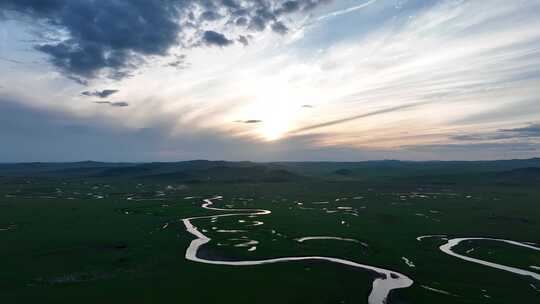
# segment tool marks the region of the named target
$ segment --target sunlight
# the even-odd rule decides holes
[[[287,132],[294,128],[295,122],[300,114],[294,105],[287,105],[277,100],[283,100],[275,95],[268,98],[266,102],[264,101],[254,103],[247,106],[243,111],[242,117],[250,117],[246,119],[256,119],[260,121],[250,133],[254,136],[264,141],[273,141],[282,139]],[[273,103],[269,101],[270,99],[277,101]]]
[[[284,119],[280,119],[276,116],[275,118],[269,119],[261,124],[260,128],[257,129],[257,131],[264,140],[269,141],[273,141],[277,140],[282,139],[284,135],[290,130],[290,122]]]
[[[282,139],[291,130],[297,127],[298,122],[304,115],[305,111],[302,107],[303,104],[316,100],[312,90],[308,90],[303,86],[293,86],[290,81],[291,75],[282,70],[280,74],[270,76],[261,81],[250,83],[250,88],[249,92],[253,101],[240,109],[239,111],[233,114],[233,120],[257,120],[259,121],[249,133],[252,136],[264,141],[274,141]]]

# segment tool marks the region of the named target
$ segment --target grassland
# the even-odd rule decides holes
[[[296,262],[258,266],[235,267],[208,265],[186,261],[183,254],[194,237],[185,231],[181,218],[219,213],[200,208],[202,198],[221,195],[225,198],[219,203],[222,208],[259,208],[271,210],[273,214],[252,218],[245,216],[222,218],[214,222],[205,219],[194,222],[213,239],[204,250],[204,255],[216,259],[235,260],[314,255],[337,257],[394,270],[407,275],[415,281],[414,286],[392,293],[390,303],[535,303],[540,297],[540,283],[527,278],[460,260],[442,253],[437,247],[445,242],[439,238],[416,240],[421,235],[442,234],[452,237],[483,236],[540,244],[540,189],[535,170],[529,169],[540,164],[538,160],[495,163],[366,163],[279,163],[269,164],[196,162],[167,164],[109,164],[95,163],[0,165],[0,256],[2,263],[0,274],[0,303],[169,303],[365,303],[371,288],[373,273],[326,262]],[[530,266],[540,266],[540,253],[495,242],[479,241],[460,245],[456,250],[478,258],[530,270]],[[334,236],[358,239],[361,243],[320,240],[299,243],[294,239],[306,236]],[[255,251],[247,251],[248,247],[235,247],[246,239],[259,241]],[[217,230],[246,230],[239,233],[219,232]],[[403,256],[413,262],[415,267],[406,265]],[[264,223],[253,227],[254,220]]]

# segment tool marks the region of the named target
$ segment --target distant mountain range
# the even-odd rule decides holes
[[[540,158],[519,160],[477,161],[425,161],[421,162],[388,160],[378,161],[352,162],[276,162],[266,163],[215,161],[199,160],[176,162],[131,163],[111,163],[90,161],[66,163],[24,163],[0,164],[0,176],[9,177],[35,177],[64,178],[139,179],[172,180],[182,182],[296,182],[314,179],[331,180],[361,180],[381,178],[396,178],[446,176],[481,176],[494,181],[503,183],[540,182]]]

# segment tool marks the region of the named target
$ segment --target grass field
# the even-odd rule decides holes
[[[449,237],[488,237],[540,244],[540,184],[536,182],[534,170],[518,171],[521,165],[502,165],[482,164],[444,168],[439,164],[430,169],[409,171],[408,164],[366,169],[362,165],[324,164],[304,166],[297,164],[272,164],[270,168],[251,170],[250,164],[240,164],[240,169],[205,167],[197,172],[199,165],[166,171],[167,165],[160,165],[159,174],[153,168],[142,177],[131,166],[123,165],[105,169],[85,168],[84,175],[72,168],[33,170],[0,166],[0,255],[2,267],[0,274],[0,303],[275,303],[366,303],[375,274],[346,266],[319,261],[294,262],[240,267],[210,265],[188,261],[184,257],[186,249],[195,237],[187,233],[181,219],[189,217],[225,213],[201,209],[202,199],[220,195],[224,198],[215,204],[222,208],[268,209],[272,214],[253,217],[242,216],[194,220],[194,224],[212,239],[201,253],[209,259],[230,260],[254,260],[279,257],[316,255],[341,258],[397,271],[413,279],[414,286],[392,292],[390,303],[536,303],[540,297],[540,282],[530,278],[464,261],[445,254],[437,248],[446,242],[440,238],[415,239],[423,235],[445,235]],[[456,246],[456,252],[484,260],[537,272],[532,266],[540,266],[540,252],[493,241],[472,241]],[[297,237],[328,236],[350,238],[359,241],[319,240],[298,243]],[[257,240],[256,248],[242,245],[247,240]]]

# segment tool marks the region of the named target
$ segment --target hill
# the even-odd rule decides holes
[[[108,163],[91,161],[68,163],[28,163],[0,164],[0,176],[9,177],[29,177],[103,179],[152,180],[166,180],[197,183],[206,182],[294,182],[310,180],[351,181],[411,179],[422,181],[430,181],[473,180],[478,179],[490,183],[529,183],[539,182],[540,158],[519,160],[479,161],[431,161],[421,162],[388,160],[380,161],[350,162],[280,162],[264,163],[197,160],[177,162],[129,163]]]
[[[532,184],[536,183],[540,185],[540,167],[528,167],[524,168],[521,168],[508,171],[500,172],[496,174],[496,178],[499,183],[514,184]]]

